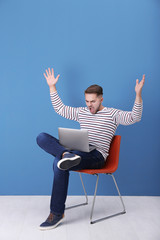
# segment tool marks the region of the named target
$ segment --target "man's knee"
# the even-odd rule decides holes
[[[44,146],[42,145],[46,142],[47,136],[47,134],[43,132],[41,133],[37,136],[36,141],[39,146]]]

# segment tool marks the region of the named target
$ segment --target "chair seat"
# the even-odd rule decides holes
[[[76,171],[78,172],[94,175],[95,174],[99,174],[103,173],[107,174],[115,172],[115,168],[112,166],[108,167],[104,166],[103,168],[99,169],[88,169],[80,170]]]
[[[79,170],[76,172],[80,172],[90,174],[94,174],[107,173],[105,174],[113,173],[117,170],[119,161],[119,153],[121,137],[120,135],[116,135],[115,137],[114,135],[112,142],[111,141],[111,146],[109,152],[109,154],[106,160],[105,166],[103,168],[99,169],[87,169]]]

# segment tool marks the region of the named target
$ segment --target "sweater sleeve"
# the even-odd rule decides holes
[[[136,103],[135,101],[132,111],[124,111],[115,109],[114,113],[114,117],[113,115],[116,124],[119,125],[119,124],[124,125],[130,125],[140,121],[142,116],[143,104],[144,103]]]
[[[56,113],[57,113],[63,117],[64,117],[71,120],[78,121],[79,119],[79,112],[81,108],[80,107],[78,108],[68,106],[64,105],[62,101],[57,92],[53,92],[55,93],[50,93],[51,101],[53,107]]]

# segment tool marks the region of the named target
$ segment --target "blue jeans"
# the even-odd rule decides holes
[[[50,204],[50,211],[56,215],[63,214],[65,209],[65,203],[67,195],[69,178],[69,171],[72,170],[90,169],[94,168],[95,169],[100,168],[104,166],[105,162],[103,155],[98,151],[96,149],[88,153],[87,152],[75,151],[69,151],[80,156],[81,156],[81,160],[80,164],[68,170],[60,170],[57,166],[58,161],[62,158],[62,153],[68,151],[68,150],[63,147],[56,138],[46,133],[40,133],[37,138],[37,144],[44,150],[55,157],[53,164],[54,177],[53,182],[52,192]]]

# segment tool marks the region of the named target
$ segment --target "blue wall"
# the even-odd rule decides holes
[[[119,168],[116,175],[122,195],[160,195],[160,163],[159,144],[160,96],[159,92],[160,84],[160,44],[160,0],[136,0],[132,1],[124,0],[52,0],[22,1],[0,0],[0,6],[0,113],[1,125],[0,136],[0,195],[19,195],[41,195],[50,194],[52,185],[53,174],[52,169],[53,157],[42,151],[36,144],[36,136],[41,132],[45,131],[57,137],[57,128],[61,126],[78,128],[79,124],[65,119],[55,113],[51,105],[48,87],[44,78],[43,73],[47,67],[54,67],[55,73],[61,75],[57,87],[59,93],[65,104],[73,106],[85,106],[83,91],[91,84],[96,83],[104,87],[104,105],[125,110],[131,110],[134,102],[135,94],[134,90],[136,78],[141,79],[143,73],[147,74],[143,94],[144,108],[142,121],[131,126],[119,126],[117,131],[122,137]],[[69,194],[83,194],[78,174],[72,172],[70,176]],[[112,190],[113,185],[109,177],[101,176],[98,194],[115,194]],[[95,176],[84,176],[88,193],[92,195]]]

